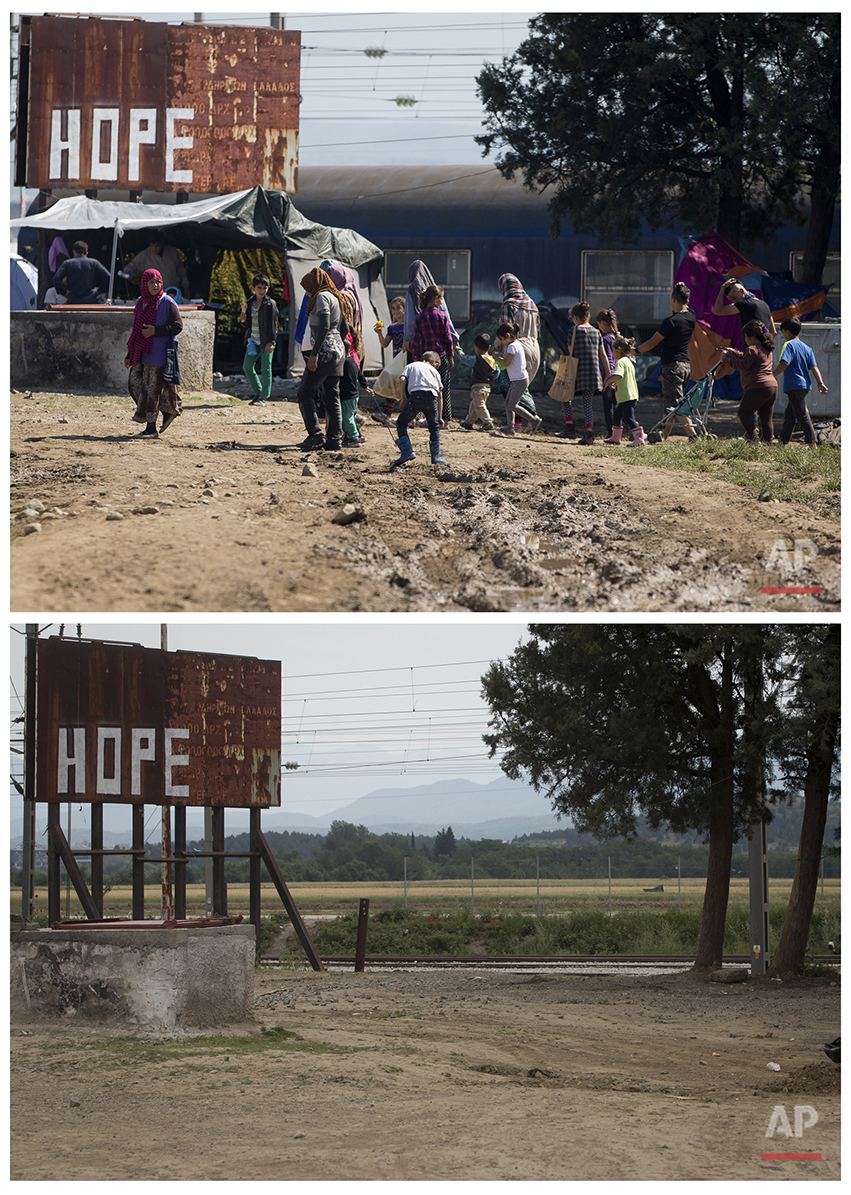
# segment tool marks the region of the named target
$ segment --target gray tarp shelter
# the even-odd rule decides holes
[[[375,245],[353,230],[323,226],[308,220],[294,207],[287,193],[256,187],[242,192],[212,197],[185,204],[150,204],[94,200],[79,196],[63,198],[39,214],[10,220],[11,229],[29,228],[57,235],[95,229],[113,231],[113,273],[118,239],[128,230],[184,227],[195,242],[232,250],[259,247],[277,249],[285,253],[292,300],[290,326],[294,330],[303,293],[298,281],[306,272],[330,257],[357,271],[364,313],[365,370],[381,370],[383,353],[372,326],[377,319],[390,323],[386,295],[380,276],[384,253]],[[291,335],[288,362],[290,374],[301,374],[303,361]]]

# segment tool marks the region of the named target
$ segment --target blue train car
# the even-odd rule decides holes
[[[297,206],[305,216],[322,224],[352,228],[386,251],[385,284],[389,298],[407,289],[407,265],[416,257],[425,261],[444,290],[453,320],[464,323],[475,317],[477,305],[493,307],[501,298],[496,282],[503,272],[515,273],[532,297],[564,309],[584,298],[593,308],[614,306],[622,320],[638,327],[655,325],[670,312],[669,301],[674,275],[685,245],[675,232],[647,233],[628,248],[609,246],[594,236],[575,234],[566,225],[557,239],[551,238],[546,196],[527,192],[519,179],[505,180],[495,168],[481,163],[465,166],[333,167],[300,167]],[[765,241],[735,247],[768,273],[798,275],[804,247],[806,227],[789,225]],[[840,217],[837,209],[824,281],[834,283],[829,298],[840,309]]]

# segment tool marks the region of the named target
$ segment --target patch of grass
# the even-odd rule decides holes
[[[827,496],[841,493],[841,452],[826,444],[803,450],[800,445],[772,446],[739,441],[717,441],[695,440],[657,446],[646,452],[623,452],[621,458],[630,464],[706,475],[759,492],[769,490],[773,498],[826,507],[824,514],[834,510],[833,504],[824,501]],[[835,515],[840,517],[837,505]]]
[[[258,1054],[271,1050],[315,1054],[346,1054],[371,1047],[338,1046],[325,1042],[310,1042],[299,1040],[297,1033],[278,1027],[262,1029],[259,1036],[244,1036],[217,1034],[185,1039],[154,1042],[132,1037],[115,1038],[101,1042],[97,1048],[118,1065],[133,1065],[146,1062],[161,1063],[203,1055],[209,1057]],[[41,1048],[48,1050],[69,1049],[68,1043],[44,1043]]]

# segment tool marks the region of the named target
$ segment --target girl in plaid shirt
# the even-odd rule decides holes
[[[436,352],[440,358],[439,370],[442,384],[442,395],[438,413],[441,427],[446,427],[451,417],[451,405],[449,375],[454,363],[454,348],[448,315],[440,308],[443,301],[443,289],[437,285],[427,286],[420,297],[421,310],[415,321],[411,349],[414,360],[422,360],[424,353],[428,351]]]

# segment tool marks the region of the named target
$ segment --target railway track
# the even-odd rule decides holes
[[[693,966],[694,956],[678,955],[662,956],[616,955],[548,956],[411,956],[367,955],[364,964],[367,969],[433,970],[462,969],[521,971],[557,971],[563,973],[602,974],[634,974],[686,970]],[[355,968],[355,955],[320,956],[323,966],[329,970],[347,970]],[[834,966],[840,971],[841,961],[840,955],[831,954],[813,957],[816,964]],[[723,965],[749,965],[750,957],[744,955],[724,956]],[[285,966],[277,958],[266,956],[260,958],[260,965],[270,967]]]

